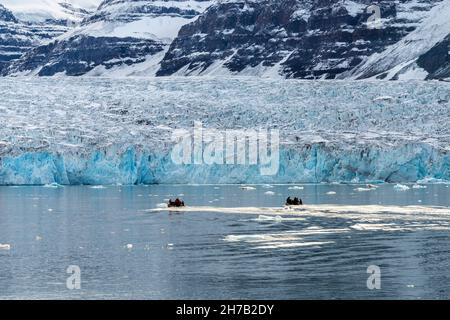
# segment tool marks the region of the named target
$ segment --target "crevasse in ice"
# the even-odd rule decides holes
[[[87,184],[216,183],[366,182],[371,181],[406,182],[428,179],[450,180],[450,85],[446,83],[428,82],[314,82],[290,80],[177,78],[149,79],[7,79],[0,82],[0,90],[3,98],[0,102],[0,185]],[[258,166],[225,165],[178,165],[173,162],[170,153],[172,146],[171,135],[174,129],[192,129],[195,121],[200,121],[204,127],[221,130],[270,128],[280,130],[280,166],[276,175],[262,176]]]

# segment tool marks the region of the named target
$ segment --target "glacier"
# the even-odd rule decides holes
[[[331,182],[352,183],[450,180],[450,84],[445,82],[401,81],[390,83],[371,81],[313,81],[246,78],[212,78],[208,77],[190,78],[63,78],[3,78],[0,85],[0,185],[44,185],[49,184],[72,185],[97,185],[247,183],[312,183]],[[191,129],[196,121],[201,121],[204,127],[218,130],[237,129],[277,129],[280,133],[280,166],[277,174],[272,176],[261,175],[258,166],[222,165],[179,165],[172,162],[171,155],[173,145],[171,134],[176,129]]]

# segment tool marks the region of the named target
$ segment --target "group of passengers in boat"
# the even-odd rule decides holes
[[[285,204],[287,206],[299,206],[303,205],[303,200],[297,197],[296,196],[293,200],[291,197],[288,197]],[[168,205],[169,208],[174,208],[185,207],[185,205],[184,201],[183,201],[178,198],[174,201],[173,202],[170,198]]]

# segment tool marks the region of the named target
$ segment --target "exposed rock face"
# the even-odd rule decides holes
[[[5,22],[12,22],[16,23],[18,22],[11,11],[7,9],[2,5],[0,3],[0,21]]]
[[[450,34],[441,42],[436,45],[431,49],[427,52],[419,57],[417,61],[418,66],[426,70],[428,73],[427,79],[443,79],[450,78]]]
[[[382,29],[372,29],[366,24],[372,13],[367,13],[368,6],[374,2],[363,0],[346,1],[338,0],[277,0],[247,1],[231,0],[220,2],[213,6],[196,21],[182,28],[162,63],[158,75],[169,75],[173,74],[192,75],[218,73],[269,75],[277,74],[290,78],[334,78],[338,75],[350,70],[374,53],[383,51],[387,47],[397,42],[414,29],[421,19],[422,15],[412,15],[410,19],[405,11],[411,10],[411,4],[416,1],[401,1],[397,4],[390,1],[375,1],[381,9],[381,17],[384,19]],[[430,1],[420,7],[424,12],[428,11],[437,1]]]
[[[131,22],[136,20],[136,19],[152,15],[155,16],[166,16],[179,17],[187,19],[191,19],[199,15],[203,11],[205,7],[202,3],[208,6],[211,0],[194,0],[190,1],[182,0],[173,0],[166,4],[160,1],[135,1],[135,2],[127,0],[104,0],[100,5],[97,12],[96,12],[85,21],[85,23],[90,23],[100,21],[110,21],[112,20],[126,22]]]
[[[12,12],[17,20],[35,24],[45,23],[50,24],[69,24],[66,22],[79,22],[94,11],[98,6],[101,0],[0,0],[1,4]]]
[[[426,63],[423,58],[420,64],[417,63],[420,56],[425,54],[448,36],[450,32],[450,1],[420,1],[421,7],[411,7],[407,16],[423,16],[416,28],[396,43],[387,47],[381,52],[374,54],[344,76],[356,79],[363,79],[367,78],[393,80],[402,79],[425,79],[431,77],[425,69],[420,66],[421,64],[429,68],[437,70],[436,61],[430,65],[431,62]],[[429,57],[434,56],[436,49],[426,56]],[[422,7],[422,11],[416,9]],[[414,6],[418,6],[417,2]]]
[[[79,36],[75,36],[62,42],[57,40],[45,45],[33,49],[20,59],[20,68],[24,70],[36,70],[36,75],[43,76],[52,76],[61,73],[70,76],[77,76],[82,75],[90,71],[96,66],[102,64],[107,70],[114,66],[125,64],[129,65],[140,62],[144,62],[146,56],[154,54],[164,49],[162,45],[152,40],[129,38],[101,37]]]
[[[44,76],[63,74],[71,76],[86,75],[107,75],[113,72],[122,75],[129,75],[141,66],[143,75],[152,75],[146,68],[150,69],[155,68],[148,61],[154,59],[154,64],[158,64],[168,46],[178,33],[181,26],[189,22],[209,6],[210,1],[198,0],[185,1],[181,0],[168,2],[163,1],[104,0],[94,14],[84,19],[80,26],[47,44],[31,50],[19,60],[10,65],[4,74],[28,74]]]
[[[17,59],[37,45],[47,40],[64,33],[67,29],[65,26],[55,25],[33,24],[20,21],[15,17],[11,11],[0,5],[0,72],[9,63]]]
[[[23,54],[28,53],[34,48],[47,42],[63,34],[69,30],[79,21],[91,14],[91,12],[68,3],[64,2],[54,4],[54,7],[46,7],[47,2],[40,2],[35,0],[28,5],[27,0],[21,0],[20,4],[16,2],[6,1],[7,5],[16,4],[11,7],[17,11],[13,11],[0,4],[0,74],[6,74],[5,67],[19,59]]]
[[[450,33],[450,0],[196,0],[104,0],[93,14],[70,5],[63,7],[64,13],[75,19],[85,18],[77,27],[50,41],[61,33],[42,30],[40,35],[36,25],[10,29],[10,25],[20,23],[11,13],[3,12],[0,32],[9,36],[26,31],[39,38],[15,37],[16,41],[25,43],[13,46],[15,51],[6,58],[1,56],[7,49],[0,51],[0,74],[5,75],[100,75],[105,76],[236,75],[312,79],[440,79],[448,76],[450,63],[447,49]],[[373,5],[380,7],[381,22],[377,25],[370,22],[375,12]],[[54,20],[53,27],[64,22]],[[6,47],[10,48],[13,40],[9,39]]]

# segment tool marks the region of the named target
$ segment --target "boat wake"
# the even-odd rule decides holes
[[[289,216],[337,218],[365,220],[363,219],[376,220],[384,219],[395,220],[430,220],[441,219],[450,220],[450,207],[422,206],[393,206],[371,205],[306,205],[297,207],[290,206],[278,207],[225,207],[203,206],[189,206],[181,208],[158,208],[146,210],[146,212],[159,212],[163,211],[180,212],[203,212],[233,214],[247,214],[260,215],[268,217],[273,216],[278,216],[282,217]]]
[[[214,213],[248,215],[253,215],[257,217],[251,221],[266,223],[291,223],[294,230],[282,231],[271,233],[241,234],[226,235],[223,240],[228,243],[233,244],[243,243],[255,249],[268,249],[320,248],[326,245],[333,245],[341,234],[383,232],[446,231],[450,231],[450,207],[416,206],[344,205],[306,205],[299,207],[220,207],[204,206],[177,208],[158,208],[145,211],[150,212],[159,212],[200,213]]]

